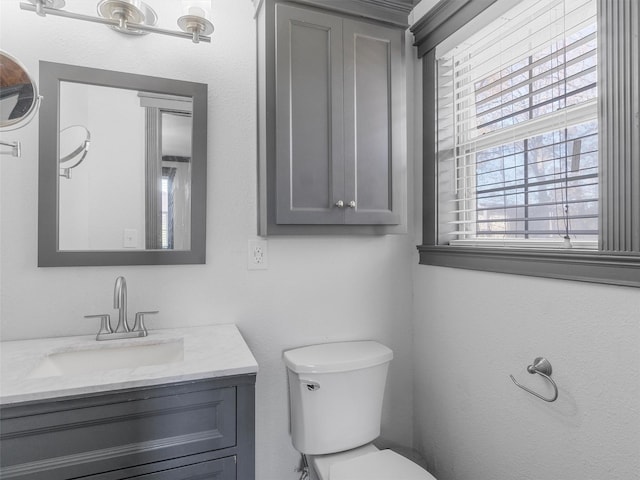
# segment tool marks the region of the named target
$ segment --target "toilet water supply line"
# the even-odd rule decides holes
[[[300,465],[298,469],[296,469],[296,471],[301,473],[300,474],[299,480],[308,480],[310,479],[309,474],[309,467],[307,459],[305,455],[301,453],[301,460]]]

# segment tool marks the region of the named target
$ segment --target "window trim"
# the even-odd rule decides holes
[[[436,151],[435,46],[498,0],[441,0],[431,11],[411,28],[422,64],[423,84],[423,242],[418,247],[420,264],[617,285],[640,287],[640,123],[638,119],[640,107],[640,78],[638,57],[640,46],[637,35],[640,22],[640,10],[635,2],[612,0],[598,0],[599,60],[600,160],[600,247],[596,252],[576,249],[556,250],[522,248],[450,246],[437,244],[437,172]],[[635,35],[636,41],[630,44]]]

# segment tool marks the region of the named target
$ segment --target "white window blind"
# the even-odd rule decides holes
[[[438,240],[440,244],[483,244],[598,247],[598,197],[597,32],[595,0],[524,0],[490,24],[453,48],[436,48],[437,82]]]

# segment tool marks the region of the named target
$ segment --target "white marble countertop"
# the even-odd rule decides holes
[[[0,342],[1,369],[0,384],[0,404],[8,404],[67,396],[202,379],[256,373],[259,368],[256,361],[236,326],[232,324],[210,326],[151,330],[147,337],[96,342],[94,335],[37,339],[5,342]],[[100,348],[120,348],[132,345],[167,343],[182,341],[184,356],[182,360],[164,364],[112,369],[107,365],[97,365],[95,372],[30,378],[35,370],[48,354]]]

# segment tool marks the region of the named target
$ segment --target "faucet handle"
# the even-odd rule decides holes
[[[137,312],[135,315],[135,322],[132,331],[137,332],[143,332],[145,337],[148,333],[148,332],[144,322],[144,316],[150,314],[156,314],[160,311],[144,311],[142,312]]]
[[[110,322],[110,314],[98,314],[94,315],[87,315],[83,318],[100,318],[101,322],[99,331],[96,337],[97,341],[103,335],[113,333]]]

